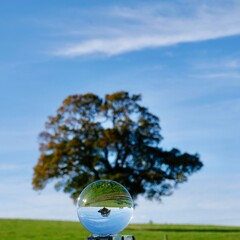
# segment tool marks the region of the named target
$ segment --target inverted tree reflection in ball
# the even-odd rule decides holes
[[[101,235],[116,234],[123,230],[128,224],[132,217],[133,211],[133,202],[131,197],[125,187],[118,183],[114,181],[108,180],[99,180],[89,185],[83,190],[78,199],[77,205],[78,209],[78,216],[81,223],[85,228],[93,234],[97,235]]]

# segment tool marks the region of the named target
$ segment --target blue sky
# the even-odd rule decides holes
[[[0,126],[0,217],[10,218],[62,219],[77,220],[76,209],[67,195],[54,191],[51,184],[40,193],[33,191],[31,186],[32,170],[39,156],[37,139],[38,133],[42,131],[48,115],[54,114],[64,98],[71,94],[92,92],[101,95],[124,89],[132,93],[141,93],[143,97],[142,104],[159,116],[164,139],[161,146],[166,149],[174,147],[190,153],[199,153],[204,164],[204,169],[190,178],[188,182],[180,186],[171,197],[163,198],[162,203],[150,202],[140,198],[134,216],[133,222],[146,222],[150,220],[161,223],[190,223],[232,225],[240,225],[239,207],[240,191],[240,123],[240,1],[187,0],[177,1],[82,1],[78,0],[58,1],[21,1],[14,0],[0,2],[0,107],[1,111]]]

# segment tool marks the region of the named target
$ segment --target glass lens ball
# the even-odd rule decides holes
[[[113,235],[118,233],[124,229],[128,224],[132,217],[133,213],[133,201],[127,189],[120,184],[114,181],[110,180],[100,180],[92,183],[87,186],[81,193],[78,199],[77,204],[77,209],[78,217],[82,225],[90,232],[95,235]]]

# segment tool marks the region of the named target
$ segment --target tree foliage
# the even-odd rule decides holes
[[[127,92],[117,92],[112,94],[106,95],[103,99],[96,95],[91,93],[82,95],[74,95],[67,97],[57,111],[57,115],[49,117],[44,131],[39,134],[40,150],[40,156],[38,162],[34,168],[33,186],[35,190],[43,189],[49,181],[55,180],[55,186],[57,190],[62,190],[67,193],[75,200],[84,187],[95,180],[102,179],[110,179],[119,182],[125,186],[135,199],[140,193],[147,198],[160,200],[162,195],[170,195],[178,184],[186,181],[191,174],[201,169],[203,165],[200,160],[197,154],[193,155],[186,153],[181,153],[178,149],[174,148],[169,151],[164,150],[158,146],[162,139],[158,117],[149,112],[147,108],[143,107],[139,103],[141,99],[141,95],[131,95]]]

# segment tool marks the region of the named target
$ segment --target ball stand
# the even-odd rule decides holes
[[[86,240],[135,240],[135,237],[132,235],[123,235],[118,234],[114,235],[106,235],[92,236],[88,237],[88,239]]]

